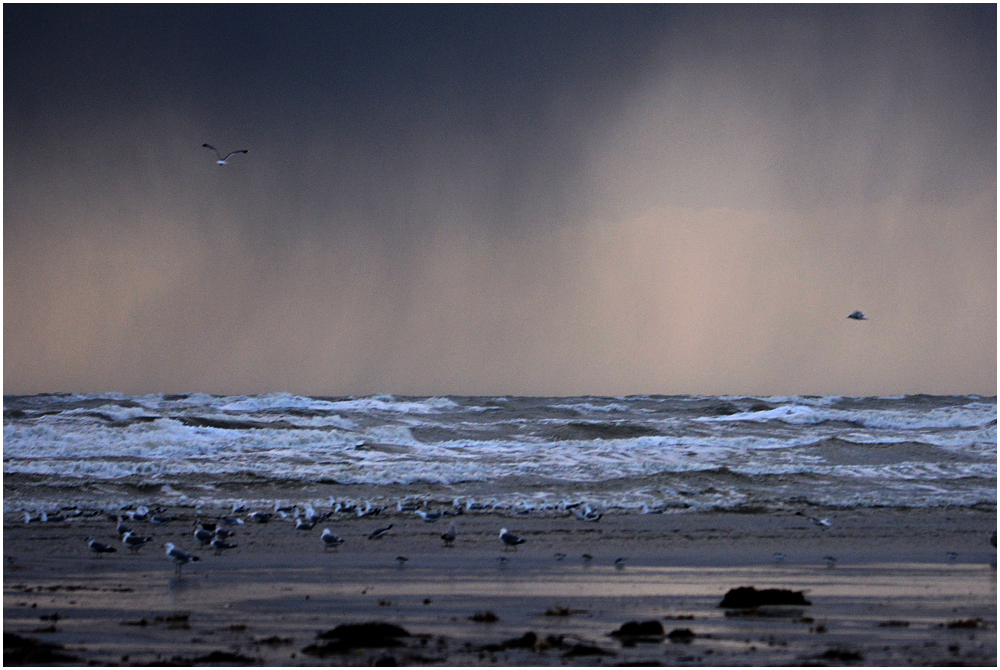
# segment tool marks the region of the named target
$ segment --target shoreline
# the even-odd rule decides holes
[[[209,663],[227,658],[238,664],[292,665],[397,663],[412,665],[527,665],[653,663],[671,665],[782,665],[821,664],[909,665],[939,662],[996,666],[996,553],[988,539],[996,524],[996,511],[938,508],[917,510],[872,509],[831,512],[833,525],[824,529],[795,514],[692,513],[656,515],[607,515],[596,524],[569,518],[468,514],[457,517],[458,537],[450,549],[439,540],[450,520],[427,524],[410,513],[327,521],[304,533],[285,520],[239,526],[232,541],[239,546],[219,556],[196,548],[192,514],[172,509],[177,518],[164,526],[132,524],[139,533],[155,539],[133,556],[115,539],[114,524],[102,516],[56,524],[4,523],[4,632],[56,646],[85,664]],[[717,607],[728,589],[750,586],[804,591],[810,606],[736,613]],[[341,625],[381,622],[401,627],[411,635],[379,642],[399,646],[336,647],[316,635]],[[658,621],[664,634],[645,642],[609,636],[629,621]],[[161,545],[169,541],[202,557],[177,576]],[[525,545],[506,551],[496,536],[502,526],[526,539]],[[86,536],[117,546],[118,552],[98,558],[86,549]],[[346,539],[337,550],[324,550],[318,537],[325,526]],[[381,540],[366,539],[373,528],[392,523],[394,528]],[[832,569],[822,558],[828,554],[838,558]]]

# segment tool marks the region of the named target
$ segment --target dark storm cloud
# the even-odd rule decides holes
[[[996,392],[996,10],[994,6],[791,7],[673,6],[90,6],[4,5],[4,342],[5,392],[75,390],[349,393],[906,392]],[[207,141],[223,150],[251,149],[222,169],[200,144]],[[859,307],[873,318],[850,331],[843,317]]]

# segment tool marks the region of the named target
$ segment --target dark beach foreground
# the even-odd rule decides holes
[[[217,556],[193,538],[195,509],[173,508],[168,525],[132,524],[138,533],[153,540],[133,555],[116,539],[115,524],[103,515],[45,523],[4,522],[4,664],[188,665],[213,664],[313,665],[726,665],[996,665],[996,552],[988,539],[996,526],[996,508],[976,508],[814,510],[809,514],[832,519],[828,529],[790,511],[604,516],[600,521],[475,513],[455,517],[458,535],[452,548],[439,539],[451,520],[426,523],[411,513],[385,512],[375,517],[331,519],[309,531],[296,530],[289,520],[239,526],[230,541],[238,546]],[[801,602],[718,607],[729,590],[746,586],[802,592]],[[161,545],[169,541],[201,557],[178,575]],[[98,558],[87,549],[87,537],[114,545],[119,551]],[[502,526],[526,539],[524,544],[507,550],[497,537]],[[336,549],[325,550],[319,536],[325,526],[346,540]],[[368,540],[372,530],[393,524],[382,539]]]

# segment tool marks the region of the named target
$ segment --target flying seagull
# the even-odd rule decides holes
[[[855,311],[846,317],[855,320],[867,320],[867,317],[860,311]]]
[[[224,157],[222,157],[218,150],[212,145],[206,143],[201,146],[211,150],[217,155],[217,164],[221,166],[228,165],[227,160],[231,157],[238,154],[247,154],[249,151],[244,149],[232,151]]]

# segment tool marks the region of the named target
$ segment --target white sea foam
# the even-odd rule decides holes
[[[386,395],[347,399],[316,399],[286,394],[222,397],[203,395],[130,397],[111,395],[5,398],[4,473],[41,475],[111,483],[127,478],[165,483],[174,495],[189,477],[243,477],[304,482],[335,481],[341,484],[461,486],[475,481],[499,490],[497,505],[536,505],[538,492],[519,489],[557,487],[541,496],[549,506],[566,486],[590,491],[593,499],[628,508],[651,503],[648,481],[659,480],[658,499],[699,506],[801,496],[827,502],[868,499],[885,504],[924,504],[931,486],[965,501],[996,501],[996,404],[980,400],[849,399],[837,396],[818,398],[578,398],[557,400],[505,399],[398,398]],[[553,418],[552,409],[577,411],[578,418]],[[720,416],[714,414],[723,400],[737,412]]]

